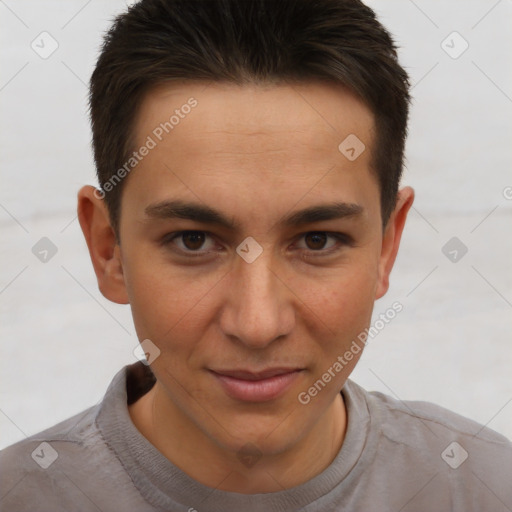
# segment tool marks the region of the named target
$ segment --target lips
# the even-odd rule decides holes
[[[299,368],[271,368],[262,371],[256,372],[245,370],[215,370],[214,372],[218,374],[230,377],[237,379],[253,381],[261,380],[270,378],[275,376],[289,373],[300,370]]]
[[[301,374],[302,369],[298,368],[270,368],[262,371],[234,370],[211,370],[211,373],[215,378],[227,395],[237,400],[255,402],[262,402],[272,400],[282,396],[285,392]]]

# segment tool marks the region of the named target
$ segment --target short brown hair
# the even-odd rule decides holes
[[[238,84],[250,83],[328,81],[347,87],[361,98],[374,113],[377,133],[372,153],[372,169],[379,182],[383,227],[395,206],[403,164],[409,104],[409,83],[407,74],[399,64],[393,39],[377,19],[374,12],[358,0],[142,0],[116,19],[106,35],[100,56],[90,82],[90,112],[93,135],[93,148],[99,183],[108,208],[112,224],[117,234],[123,181],[105,191],[104,185],[131,156],[136,113],[146,93],[151,87],[176,80],[232,82]]]

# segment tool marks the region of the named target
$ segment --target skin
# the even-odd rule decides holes
[[[342,88],[320,83],[263,86],[196,83],[157,87],[148,93],[141,107],[135,128],[137,149],[160,123],[193,96],[199,104],[124,178],[118,245],[104,203],[94,195],[95,188],[86,185],[79,191],[79,217],[102,294],[113,302],[131,305],[135,327],[140,340],[150,339],[161,352],[151,366],[158,380],[153,389],[128,408],[134,424],[161,453],[197,481],[218,489],[242,493],[266,493],[296,486],[320,474],[333,460],[342,446],[348,418],[340,390],[363,352],[355,356],[307,406],[298,401],[297,396],[314,384],[370,323],[374,302],[386,293],[406,218],[415,196],[410,186],[400,190],[395,209],[383,232],[378,183],[369,165],[374,134],[374,114],[355,96]],[[209,369],[260,369],[282,366],[302,369],[284,395],[266,402],[245,402],[228,397]],[[174,198],[210,206],[240,224],[236,230],[186,219],[150,217],[145,208]],[[362,213],[350,217],[318,221],[299,226],[280,225],[282,218],[303,208],[335,201],[361,205]],[[355,161],[349,161],[337,147],[350,134],[356,134],[367,148]],[[250,235],[264,250],[256,260],[247,264],[235,250]],[[173,240],[168,235],[185,229],[206,232],[204,245],[179,236]],[[344,233],[353,241],[348,244],[331,237],[311,240],[310,232]],[[249,468],[237,456],[249,447],[258,451],[259,459]],[[189,256],[195,249],[201,256]]]

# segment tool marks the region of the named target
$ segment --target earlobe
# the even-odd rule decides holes
[[[96,189],[91,186],[83,186],[78,193],[78,217],[88,248],[101,293],[108,299],[115,303],[128,304],[128,297],[124,277],[120,248],[110,222],[110,218],[104,200],[99,198]]]
[[[398,251],[402,234],[408,213],[414,201],[414,190],[410,187],[405,187],[399,191],[397,203],[395,208],[389,219],[383,235],[381,253],[379,261],[378,278],[375,298],[378,299],[385,295],[389,287],[389,276],[393,267]]]

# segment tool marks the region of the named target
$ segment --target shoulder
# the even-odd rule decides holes
[[[31,436],[0,451],[0,461],[3,465],[6,461],[16,462],[16,465],[24,465],[31,460],[37,462],[38,467],[51,464],[50,458],[59,457],[50,449],[39,458],[43,458],[47,455],[52,454],[45,460],[37,460],[39,457],[32,457],[32,450],[42,443],[59,445],[63,451],[73,446],[83,446],[91,436],[93,436],[98,433],[94,423],[98,405],[87,409],[49,428]],[[29,455],[28,460],[22,456],[26,453]]]
[[[48,510],[53,507],[60,511],[65,505],[73,509],[74,502],[66,503],[65,497],[76,472],[73,468],[78,465],[80,460],[85,461],[89,453],[89,448],[96,446],[101,442],[100,435],[94,424],[96,408],[92,407],[41,432],[31,436],[0,451],[0,467],[2,475],[0,482],[0,493],[4,510]],[[59,502],[54,504],[55,494],[60,494]],[[67,480],[62,479],[62,475],[67,475]]]
[[[479,423],[433,403],[421,401],[402,401],[378,392],[368,392],[350,380],[347,384],[348,394],[356,403],[367,408],[370,425],[372,453],[367,453],[365,458],[368,477],[373,481],[384,482],[383,489],[391,487],[417,489],[419,493],[414,502],[419,508],[437,499],[441,503],[451,502],[453,507],[468,510],[501,510],[504,502],[512,508],[512,488],[509,483],[512,472],[512,443],[506,437]]]
[[[428,439],[438,436],[442,438],[455,437],[465,440],[469,443],[482,446],[499,446],[506,450],[512,448],[512,443],[503,435],[473,420],[436,404],[425,401],[399,400],[379,392],[367,392],[363,390],[372,409],[378,413],[384,433],[397,441],[409,441],[420,442],[424,438]],[[403,430],[407,430],[408,434],[404,439]]]
[[[114,416],[117,409],[126,408],[126,368],[115,376],[102,402],[43,431],[29,437],[0,451],[0,492],[2,508],[5,512],[38,511],[101,510],[105,512],[130,508],[130,504],[136,503],[138,510],[148,510],[144,504],[126,469],[112,449],[101,428],[99,420],[101,415]],[[122,422],[114,422],[114,435],[123,428]],[[121,491],[112,494],[113,487]]]

